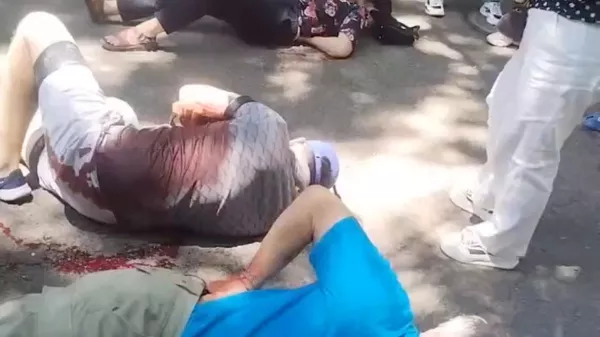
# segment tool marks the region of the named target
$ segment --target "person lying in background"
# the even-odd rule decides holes
[[[339,163],[334,148],[327,143],[302,139],[290,140],[286,123],[280,115],[265,105],[243,96],[212,87],[199,85],[185,86],[180,91],[180,100],[173,104],[174,124],[140,127],[132,108],[123,101],[105,96],[68,30],[56,17],[49,14],[31,14],[21,22],[8,49],[0,95],[0,200],[11,201],[30,195],[31,191],[19,167],[21,156],[38,178],[41,186],[51,192],[84,216],[126,231],[170,230],[188,232],[199,235],[245,238],[264,235],[278,215],[293,201],[299,191],[314,183],[332,188],[339,173]]]
[[[169,35],[185,27],[206,15],[222,20],[230,24],[241,38],[248,43],[271,46],[290,46],[294,44],[304,44],[312,46],[333,58],[347,58],[352,54],[361,31],[369,25],[368,5],[360,5],[353,0],[179,0],[175,1],[159,0],[85,0],[93,22],[101,23],[107,20],[129,23],[142,19],[148,19],[133,27],[127,28],[116,34],[107,36],[103,40],[103,47],[110,51],[153,51],[159,48],[157,37],[165,33]]]
[[[338,198],[321,186],[310,186],[278,217],[249,264],[241,271],[224,279],[207,283],[198,275],[183,274],[170,270],[140,266],[133,269],[105,271],[86,275],[65,288],[45,287],[40,294],[29,294],[0,306],[0,335],[4,337],[39,337],[42,330],[45,337],[81,336],[86,337],[123,337],[146,336],[175,337],[298,337],[317,336],[340,337],[470,337],[475,335],[482,319],[473,316],[459,317],[421,334],[417,328],[408,295],[399,282],[395,271],[370,240],[353,214]],[[309,260],[316,275],[315,282],[297,288],[279,289],[260,289],[266,281],[277,274],[302,251],[312,244]]]

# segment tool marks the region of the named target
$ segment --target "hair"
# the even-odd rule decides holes
[[[448,321],[443,323],[432,329],[426,331],[421,334],[422,337],[475,337],[481,334],[481,326],[488,324],[484,319],[478,316],[466,316],[458,316]]]

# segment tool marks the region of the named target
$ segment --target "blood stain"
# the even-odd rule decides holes
[[[22,239],[19,239],[12,235],[11,229],[3,223],[0,222],[0,229],[4,235],[16,244],[19,245],[21,245],[23,241]]]
[[[53,251],[53,255],[50,259],[51,264],[60,272],[82,274],[117,269],[124,269],[133,268],[137,265],[146,265],[164,268],[172,268],[176,266],[170,259],[176,257],[178,247],[174,246],[167,246],[153,245],[148,247],[132,249],[124,252],[109,256],[94,256],[75,247],[71,247],[60,251]],[[154,259],[153,263],[143,263],[139,260]]]
[[[172,268],[177,266],[171,261],[177,256],[179,247],[167,245],[151,245],[141,248],[135,248],[109,256],[100,255],[96,256],[82,250],[77,247],[73,247],[63,248],[57,245],[47,245],[46,251],[50,254],[46,254],[46,260],[55,268],[60,272],[82,274],[102,271],[114,269],[122,269],[133,268],[137,265],[145,265],[164,268]],[[36,243],[29,243],[23,244],[23,240],[15,237],[12,233],[10,227],[0,222],[0,231],[9,239],[19,246],[24,246],[33,250],[40,248],[42,244]],[[144,263],[143,260],[153,260],[153,263]]]

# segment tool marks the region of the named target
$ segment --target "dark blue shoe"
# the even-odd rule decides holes
[[[10,202],[15,201],[21,199],[30,195],[32,191],[27,182],[21,171],[18,169],[11,172],[8,176],[0,177],[0,201]]]
[[[583,122],[583,126],[588,129],[591,130],[596,131],[600,131],[600,113],[597,112],[589,115],[584,118]]]

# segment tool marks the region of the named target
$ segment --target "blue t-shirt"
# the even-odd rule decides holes
[[[267,290],[252,291],[197,305],[190,316],[182,337],[372,337],[418,337],[419,333],[414,324],[414,318],[407,295],[389,264],[370,241],[355,218],[347,218],[337,223],[312,249],[310,260],[318,279],[315,283],[295,289]]]

